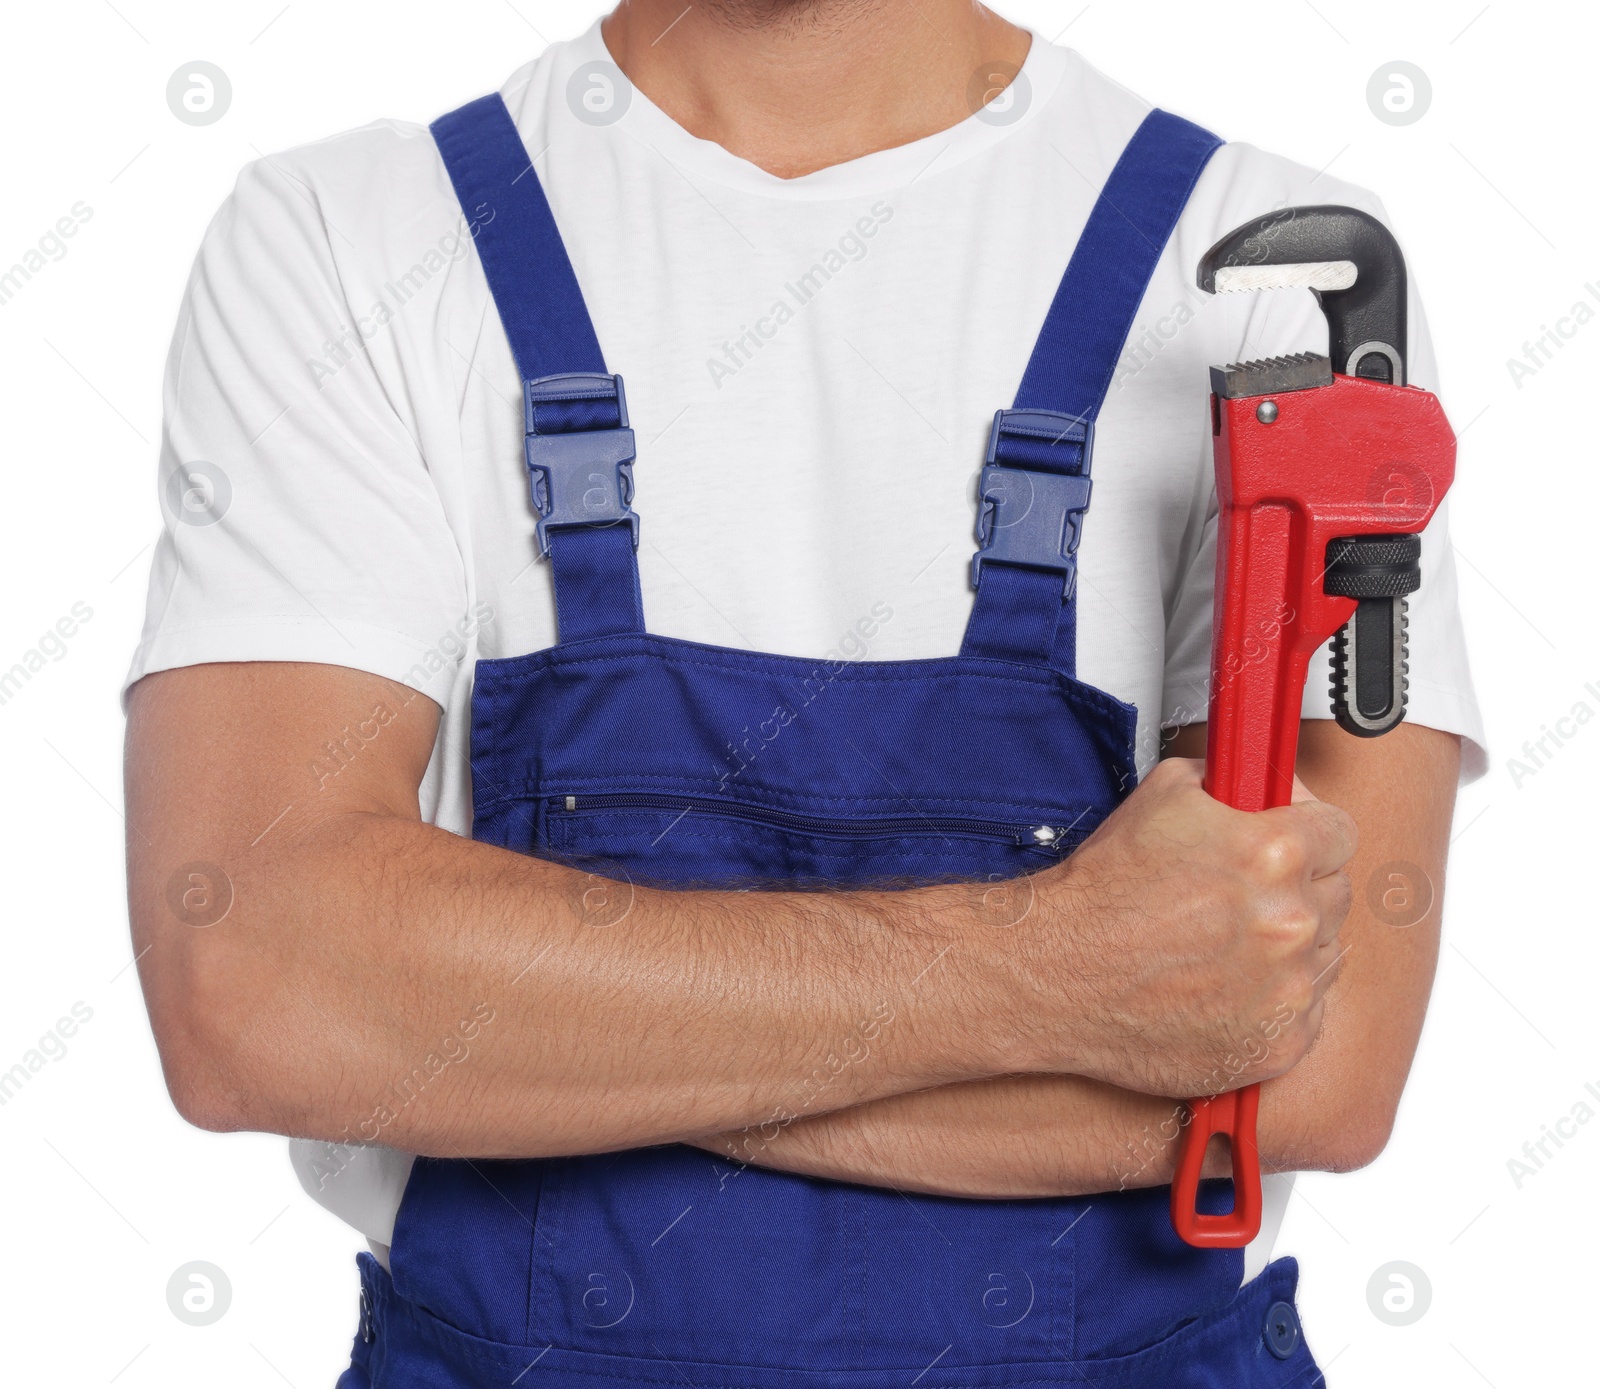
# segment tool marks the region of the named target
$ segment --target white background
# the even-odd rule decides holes
[[[0,1071],[19,1061],[75,1002],[94,1010],[64,1051],[0,1107],[5,1226],[0,1271],[3,1378],[16,1384],[330,1386],[356,1326],[355,1235],[300,1194],[279,1138],[190,1131],[167,1102],[130,959],[122,882],[119,683],[136,639],[158,509],[154,475],[162,363],[188,267],[204,226],[246,160],[384,116],[423,120],[497,86],[512,68],[593,18],[590,0],[294,0],[64,0],[6,6],[6,188],[0,219],[0,271],[81,200],[93,217],[0,311],[5,487],[0,670],[11,666],[80,601],[94,611],[65,649],[0,709],[9,944],[0,978]],[[1439,986],[1396,1135],[1385,1157],[1361,1175],[1302,1178],[1279,1247],[1301,1257],[1307,1332],[1334,1385],[1558,1385],[1596,1382],[1593,1307],[1600,1122],[1581,1128],[1518,1188],[1506,1164],[1600,1085],[1592,989],[1600,954],[1592,889],[1600,718],[1518,786],[1507,760],[1580,701],[1600,714],[1595,565],[1598,322],[1518,386],[1506,363],[1600,282],[1594,155],[1600,20],[1590,5],[1279,0],[1247,6],[1012,1],[1009,16],[1072,45],[1135,90],[1228,136],[1274,149],[1383,194],[1430,307],[1450,412],[1463,439],[1453,518],[1474,669],[1492,743],[1490,776],[1465,792],[1458,815]],[[231,109],[210,127],[181,124],[165,104],[168,77],[194,59],[220,65],[234,84]],[[1367,106],[1368,78],[1395,59],[1419,65],[1432,80],[1432,108],[1411,126],[1385,125]],[[218,1265],[231,1281],[232,1306],[213,1326],[190,1327],[168,1310],[168,1278],[194,1259]],[[1369,1307],[1368,1280],[1395,1259],[1425,1271],[1432,1304],[1412,1325],[1389,1326]]]

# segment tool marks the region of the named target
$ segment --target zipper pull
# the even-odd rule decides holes
[[[564,802],[564,807],[566,811],[575,811],[577,807],[577,800],[576,795],[565,795]]]
[[[1062,832],[1054,826],[1042,825],[1025,832],[1037,847],[1052,851],[1058,851],[1061,846]]]

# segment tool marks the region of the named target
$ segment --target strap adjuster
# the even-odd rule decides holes
[[[536,515],[536,533],[540,557],[550,556],[550,531],[561,528],[600,526],[628,522],[635,550],[639,542],[639,516],[630,508],[633,491],[632,467],[636,454],[634,432],[629,428],[622,378],[598,373],[566,373],[524,382],[526,460]],[[559,407],[567,422],[584,413],[587,402],[614,402],[618,425],[614,427],[572,428],[555,432],[536,432],[539,412],[543,412],[547,430],[552,407]]]
[[[984,562],[999,562],[1059,573],[1063,576],[1063,602],[1071,599],[1076,581],[1076,554],[1081,536],[1082,516],[1089,506],[1094,426],[1089,419],[1045,410],[997,410],[979,483],[979,507],[976,533],[980,548],[973,558],[972,585],[977,588]]]

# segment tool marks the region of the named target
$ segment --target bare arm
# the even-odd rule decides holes
[[[1265,1170],[1348,1169],[1370,1162],[1386,1143],[1419,1035],[1436,963],[1445,859],[1459,763],[1458,738],[1407,724],[1383,740],[1356,740],[1324,720],[1302,729],[1298,768],[1309,790],[1350,810],[1360,829],[1360,846],[1348,868],[1356,886],[1353,909],[1341,935],[1346,957],[1329,993],[1318,1041],[1298,1066],[1265,1085],[1259,1127]],[[721,1135],[701,1145],[737,1160],[820,1176],[943,1194],[982,1197],[1069,1195],[1171,1182],[1177,1151],[1174,1102],[1071,1076],[1013,1076],[900,1096],[812,1120]],[[1185,730],[1172,749],[1177,756],[1203,756],[1204,728]],[[1375,915],[1368,899],[1372,882],[1382,916]],[[1246,1065],[1239,1080],[1258,1079]]]
[[[342,668],[282,663],[199,666],[146,677],[131,693],[128,757],[130,907],[141,976],[169,1087],[181,1112],[204,1127],[261,1129],[332,1140],[373,1139],[425,1155],[520,1156],[584,1152],[686,1139],[1008,1072],[1065,1072],[1172,1095],[1191,1093],[1238,1037],[1284,999],[1296,1015],[1259,1063],[1264,1076],[1292,1066],[1314,1036],[1344,905],[1330,877],[1349,854],[1351,831],[1343,813],[1315,804],[1246,817],[1210,801],[1181,765],[1146,780],[1087,851],[1027,881],[1036,896],[1026,920],[1006,930],[986,922],[978,890],[956,885],[903,892],[775,893],[637,891],[423,825],[417,791],[437,734],[438,709],[400,685]]]
[[[980,977],[927,968],[952,938],[936,912],[893,894],[751,894],[645,892],[467,840],[420,822],[416,792],[439,726],[437,706],[397,684],[343,669],[307,664],[210,665],[150,676],[133,690],[129,739],[130,888],[136,952],[170,1087],[182,1112],[209,1128],[249,1127],[347,1141],[385,1104],[384,1141],[420,1153],[488,1156],[580,1151],[654,1142],[761,1119],[785,1099],[796,1109],[807,1084],[819,1092],[813,1111],[1003,1067],[1004,1037],[963,1024],[1001,1004]],[[169,900],[175,872],[193,863],[220,867],[231,885],[232,907],[215,925],[186,925]],[[897,1006],[877,1064],[825,1076],[823,1063],[892,999]],[[460,1050],[469,1058],[440,1068],[428,1059]],[[341,740],[352,750],[342,764],[326,747]]]

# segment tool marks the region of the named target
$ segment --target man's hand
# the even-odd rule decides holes
[[[1252,1081],[1283,1074],[1307,1052],[1320,1026],[1323,997],[1336,972],[1341,928],[1352,892],[1344,868],[1356,848],[1356,826],[1348,814],[1305,793],[1291,806],[1250,815],[1215,802],[1202,788],[1202,762],[1174,758],[1158,765],[1128,799],[1064,866],[1039,884],[1039,908],[1072,936],[1062,947],[1077,966],[1069,980],[1046,974],[1044,986],[1066,987],[1077,1005],[1072,1012],[1074,1072],[1146,1094],[1185,1097],[1217,1093],[1243,1083],[1228,1058],[1248,1057]]]

